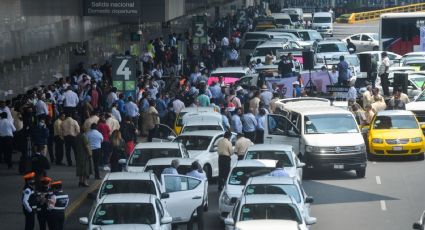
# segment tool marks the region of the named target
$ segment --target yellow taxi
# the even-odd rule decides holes
[[[414,156],[422,160],[424,159],[425,145],[424,139],[425,138],[422,130],[425,126],[421,127],[413,113],[409,111],[399,110],[390,110],[386,111],[382,111],[378,112],[372,121],[370,126],[363,127],[368,130],[369,153],[373,156]]]
[[[187,113],[189,116],[189,114],[193,115],[201,113],[209,113],[220,112],[213,107],[188,107],[188,108],[181,109],[183,110],[178,114],[177,113],[176,119],[174,123],[174,130],[177,135],[179,135],[184,124],[183,123],[183,115],[184,117]]]

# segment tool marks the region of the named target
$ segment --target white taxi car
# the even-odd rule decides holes
[[[281,229],[290,230],[299,230],[298,224],[296,221],[286,220],[273,220],[267,219],[269,220],[254,220],[238,221],[235,226],[235,230],[256,230],[264,228],[264,226],[267,226],[267,230],[283,230]]]
[[[178,136],[173,142],[178,142],[183,144],[186,148],[190,158],[193,158],[198,160],[207,176],[208,179],[218,176],[218,160],[217,145],[219,140],[223,138],[225,132],[218,130],[204,130],[200,131],[185,132]],[[232,132],[231,142],[234,144],[236,140],[236,134]],[[232,163],[236,163],[236,159],[233,159]]]
[[[233,166],[227,179],[224,187],[219,197],[219,212],[222,219],[226,218],[233,208],[236,202],[241,196],[246,183],[250,177],[259,176],[264,176],[268,174],[275,169],[276,164],[276,160],[240,160]]]
[[[236,223],[240,221],[255,220],[285,220],[296,221],[300,230],[307,230],[308,226],[316,223],[316,218],[311,217],[307,219],[303,218],[299,210],[292,197],[285,195],[273,195],[268,194],[264,195],[254,195],[244,196],[239,200],[230,214],[225,220],[226,230],[233,230]]]
[[[187,158],[188,154],[184,145],[174,142],[164,142],[160,143],[154,142],[141,143],[136,145],[134,150],[128,160],[122,159],[120,161],[121,164],[126,164],[126,170],[129,172],[143,172],[146,164],[150,159],[171,157],[176,158]]]
[[[245,187],[243,192],[243,196],[261,194],[278,194],[287,195],[293,197],[303,218],[310,218],[310,212],[311,214],[310,205],[314,201],[313,197],[307,196],[304,190],[299,181],[291,178],[285,177],[275,177],[267,176],[265,177],[253,177],[249,179]]]
[[[302,180],[303,170],[305,163],[301,162],[293,151],[292,145],[274,144],[258,144],[248,147],[248,148],[246,153],[244,159],[249,160],[274,160],[278,161],[279,160],[283,161],[284,165],[284,170],[288,173],[290,177],[295,178],[300,181]]]
[[[163,206],[161,201],[154,195],[148,194],[113,194],[111,195],[107,195],[101,198],[99,202],[94,206],[90,217],[82,217],[78,219],[81,225],[88,225],[88,230],[94,230],[103,229],[104,226],[122,229],[131,225],[135,229],[144,229],[148,228],[156,230],[171,230],[171,226],[172,218]]]

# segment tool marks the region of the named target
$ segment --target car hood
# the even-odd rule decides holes
[[[297,177],[297,168],[295,167],[284,167],[285,172],[287,172],[288,173],[290,177],[295,178]]]
[[[425,111],[425,101],[412,101],[414,102],[409,102],[411,103],[406,104],[406,110],[415,111],[423,111],[421,110]]]
[[[342,133],[340,134],[310,134],[304,135],[306,143],[306,145],[322,147],[344,146],[352,146],[357,145],[364,144],[364,140],[361,134],[359,133]]]
[[[372,130],[370,134],[372,139],[373,138],[392,139],[415,138],[413,137],[422,137],[422,130],[418,129],[401,129],[393,130],[395,129],[376,130]]]
[[[150,230],[152,229],[150,225],[142,224],[117,224],[115,225],[105,225],[101,226],[101,229],[104,230]]]
[[[334,56],[338,55],[339,56],[349,55],[349,52],[327,52],[325,53],[316,53],[316,57],[319,58],[323,58],[330,59]]]
[[[299,44],[303,47],[311,47],[314,42],[315,41],[298,41]]]
[[[206,150],[188,150],[189,158],[196,158],[202,154],[206,153],[208,151]]]
[[[127,166],[126,168],[128,172],[144,172],[145,167],[141,166]]]

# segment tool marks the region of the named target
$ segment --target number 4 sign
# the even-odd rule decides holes
[[[113,86],[117,88],[118,91],[124,91],[126,92],[135,90],[136,72],[136,58],[133,56],[121,55],[117,55],[112,57],[112,74]]]

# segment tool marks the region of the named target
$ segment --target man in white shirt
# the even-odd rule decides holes
[[[130,117],[132,120],[135,126],[138,127],[139,107],[138,109],[138,107],[133,101],[132,95],[128,97],[128,101],[125,105],[125,110],[126,116]]]
[[[246,138],[245,138],[243,133],[238,133],[237,136],[237,140],[235,143],[234,151],[237,155],[238,156],[238,160],[242,160],[244,157],[247,150],[250,146],[254,145],[253,143],[250,139]]]
[[[266,85],[263,85],[261,89],[260,98],[260,99],[265,105],[266,106],[268,107],[273,96],[273,94],[271,93]]]
[[[117,101],[118,99],[118,97],[116,93],[117,89],[118,88],[113,87],[107,97],[107,100],[108,108],[111,108],[113,103]]]
[[[7,114],[6,112],[2,112],[1,114],[0,112],[0,144],[1,148],[0,149],[0,157],[5,159],[4,160],[8,165],[8,169],[12,169],[12,163],[13,141],[13,134],[16,130],[12,122],[10,122],[7,118]]]
[[[114,133],[113,132],[113,131],[121,129],[120,128],[120,126],[119,121],[114,118],[111,114],[107,113],[106,116],[107,120],[106,118],[106,123],[108,126],[110,130],[110,134]]]
[[[354,82],[350,82],[350,87],[347,94],[347,101],[351,99],[353,99],[355,102],[357,98],[357,91],[355,87],[354,86]]]
[[[381,56],[382,58],[381,64],[378,69],[378,75],[380,78],[380,80],[382,88],[384,95],[388,97],[390,96],[389,89],[389,85],[390,83],[388,79],[388,71],[391,63],[386,52],[382,52]]]
[[[118,110],[117,108],[117,104],[115,103],[113,103],[111,110],[111,114],[113,118],[119,122],[123,121],[122,120],[121,114]]]
[[[180,113],[181,111],[181,110],[185,108],[185,104],[178,98],[177,98],[173,101],[172,105],[173,103],[173,109],[176,114],[176,115]]]
[[[78,95],[74,92],[72,91],[72,87],[70,86],[68,86],[66,92],[63,94],[64,98],[64,104],[63,102],[64,108],[64,112],[67,114],[71,114],[69,115],[74,116],[76,111],[76,108],[79,102],[79,100]]]
[[[38,94],[37,97],[38,99],[35,106],[36,111],[36,115],[38,119],[41,119],[45,118],[48,114],[48,109],[46,104],[43,100],[43,96],[42,94]]]

